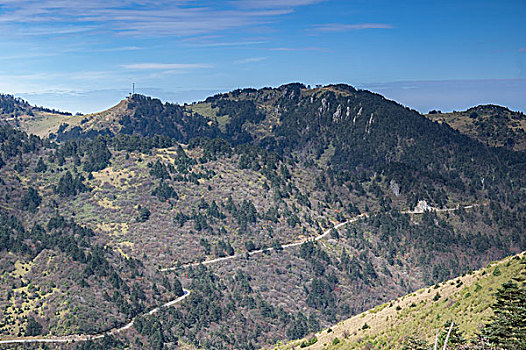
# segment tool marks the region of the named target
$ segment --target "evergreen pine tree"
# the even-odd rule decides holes
[[[402,350],[427,350],[430,348],[428,343],[418,338],[411,336],[404,341],[402,346]]]
[[[448,347],[454,348],[460,345],[466,344],[466,340],[463,336],[463,332],[459,329],[458,325],[454,323],[447,343]],[[439,335],[438,342],[438,349],[442,349],[446,338],[448,333],[451,326],[451,320],[445,323],[443,328]]]
[[[176,278],[174,278],[173,287],[173,291],[177,296],[181,296],[185,294],[184,293],[181,282]]]
[[[492,344],[495,345],[500,349],[510,350],[515,349],[526,349],[526,289],[512,281],[504,283],[498,290],[496,294],[496,301],[492,306],[494,314],[490,323],[486,325],[481,334]]]
[[[42,199],[37,190],[36,191],[33,187],[29,187],[27,192],[26,192],[22,198],[21,203],[22,207],[24,210],[28,210],[33,213],[34,213],[40,204]]]
[[[34,170],[36,172],[45,172],[47,170],[47,166],[41,157],[40,157]]]
[[[67,171],[60,179],[57,187],[55,191],[60,195],[65,197],[68,196],[74,195],[76,194],[73,183],[73,179],[72,175],[70,171]]]
[[[28,320],[26,327],[25,334],[27,336],[36,336],[41,334],[42,332],[42,326],[36,321],[34,317],[29,317]]]
[[[89,172],[99,171],[105,168],[109,165],[111,157],[111,153],[108,148],[104,139],[100,138],[96,138],[89,146],[86,151],[87,155],[87,159],[84,165],[84,171]]]
[[[146,222],[149,218],[151,214],[150,210],[147,208],[139,205],[137,209],[138,211],[138,216],[136,217],[136,221],[139,222]]]

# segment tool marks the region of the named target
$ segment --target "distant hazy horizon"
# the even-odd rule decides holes
[[[526,84],[526,79],[489,80],[441,81],[412,81],[360,84],[339,81],[325,84],[345,83],[360,89],[365,89],[382,95],[403,105],[423,113],[433,110],[440,110],[446,112],[457,110],[464,110],[477,105],[493,104],[502,106],[514,111],[526,112]],[[73,113],[79,112],[85,114],[100,112],[115,105],[131,92],[131,85],[129,89],[119,89],[95,90],[80,92],[71,91],[27,92],[14,93],[10,91],[0,91],[2,93],[12,94],[26,100],[31,104]],[[246,86],[211,89],[187,89],[181,88],[171,91],[161,89],[136,86],[136,92],[145,95],[160,99],[164,102],[169,102],[182,104],[201,101],[214,94],[227,92],[239,88],[260,88],[264,86]],[[283,84],[276,84],[267,86],[276,87]]]

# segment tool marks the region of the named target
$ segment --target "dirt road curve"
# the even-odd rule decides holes
[[[110,330],[101,334],[87,335],[73,335],[61,337],[36,338],[17,338],[0,340],[0,344],[10,344],[33,343],[59,343],[80,342],[102,338],[107,335],[115,335],[132,327],[137,316],[124,326]],[[184,294],[177,298],[151,310],[143,315],[151,315],[157,313],[160,309],[171,306],[185,299],[191,292],[187,290],[183,290]]]
[[[189,267],[194,267],[200,265],[209,265],[224,261],[245,257],[245,254],[235,254],[233,255],[199,262],[189,263],[177,266],[166,268],[162,268],[161,271],[171,271]],[[323,232],[321,235],[318,236],[313,240],[318,241],[324,238],[334,229],[338,229],[350,223],[355,222],[364,217],[369,217],[369,213],[363,213],[345,222],[339,223]],[[427,207],[427,210],[437,212],[451,212],[460,208],[460,206],[453,208],[441,208]],[[285,249],[301,245],[305,242],[313,238],[307,238],[300,241],[282,245],[282,248]],[[275,249],[271,247],[264,250],[255,250],[248,253],[251,256],[262,253],[265,251],[271,251]],[[403,214],[422,214],[423,210],[408,210],[400,212]],[[463,206],[464,209],[470,209],[479,204]]]

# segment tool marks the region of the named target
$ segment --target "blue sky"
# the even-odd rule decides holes
[[[114,105],[129,92],[132,82],[136,82],[136,91],[172,102],[189,102],[202,99],[211,94],[241,87],[263,87],[298,81],[313,85],[341,82],[375,91],[420,111],[462,109],[481,103],[495,103],[526,112],[526,1],[464,1],[266,0],[197,1],[173,0],[0,0],[0,92],[11,93],[28,99],[31,103],[76,112],[95,112]]]

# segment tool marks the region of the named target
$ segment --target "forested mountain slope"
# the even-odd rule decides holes
[[[526,259],[523,253],[496,262],[492,262],[480,270],[471,271],[456,278],[424,288],[376,307],[330,327],[305,339],[295,341],[279,347],[279,349],[290,349],[298,346],[309,349],[360,349],[365,348],[388,349],[433,349],[437,329],[439,332],[439,349],[443,346],[450,322],[454,323],[454,331],[448,343],[448,349],[473,349],[490,348],[489,341],[501,349],[521,349],[526,337],[523,326],[526,315],[523,305],[517,304],[526,300]],[[518,337],[513,337],[508,344],[502,342],[515,323],[514,333]],[[501,313],[499,317],[495,318],[495,310]]]
[[[0,336],[13,337],[39,333],[46,335],[92,334],[112,328],[181,294],[181,285],[193,292],[183,302],[152,317],[140,317],[135,326],[110,344],[116,347],[134,344],[155,349],[182,344],[205,348],[252,348],[271,344],[280,339],[295,339],[391,299],[482,266],[495,259],[526,249],[524,153],[489,147],[380,96],[343,85],[309,89],[298,83],[275,88],[238,90],[189,105],[164,104],[154,99],[135,94],[108,111],[83,117],[78,123],[63,123],[47,138],[38,138],[7,126],[1,128],[0,194],[2,222],[0,257],[2,264]],[[284,250],[281,245],[313,238],[334,225],[365,213],[369,215],[331,232],[328,237]],[[460,208],[452,211],[406,213],[420,201],[437,208]],[[205,266],[183,267],[191,263],[237,254],[241,257]],[[248,256],[246,252],[273,247],[261,255]],[[161,268],[177,267],[164,273]],[[475,204],[470,210],[460,206]]]

